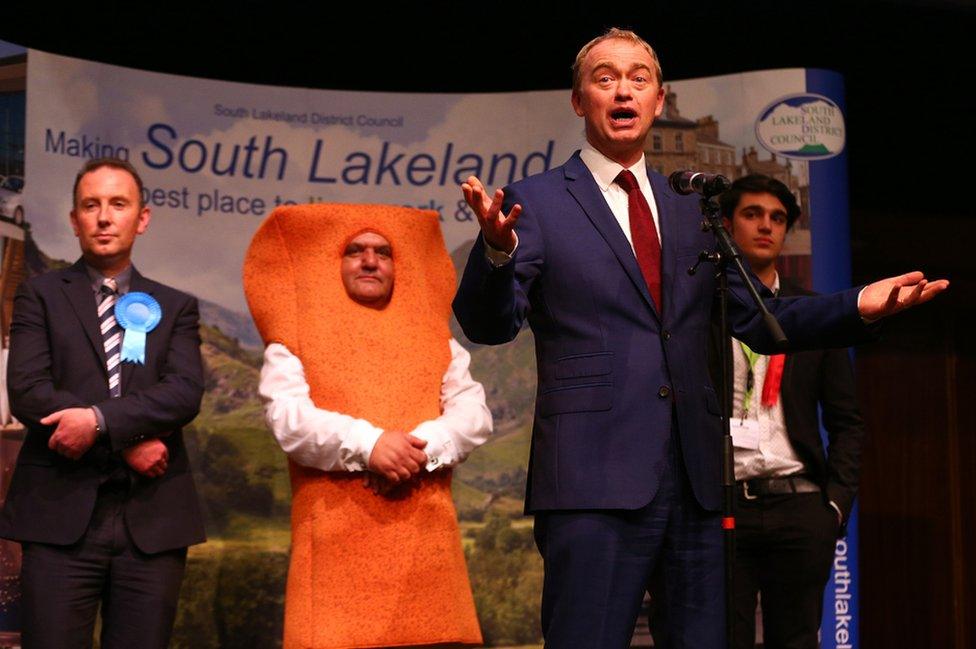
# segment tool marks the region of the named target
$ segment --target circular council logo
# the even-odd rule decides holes
[[[760,114],[755,127],[757,137],[762,146],[772,153],[799,160],[818,160],[834,157],[843,151],[845,143],[845,126],[843,114],[835,102],[824,96],[811,93],[804,93],[783,97],[769,104]]]

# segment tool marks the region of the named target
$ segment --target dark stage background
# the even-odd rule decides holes
[[[970,1],[881,0],[796,2],[761,1],[745,3],[647,3],[633,9],[588,2],[479,4],[402,4],[391,10],[380,4],[241,2],[188,8],[172,3],[132,9],[99,2],[97,11],[80,4],[65,12],[5,6],[0,14],[0,39],[56,53],[150,70],[244,82],[357,90],[468,92],[568,88],[570,64],[580,45],[609,25],[632,27],[658,50],[667,80],[782,67],[818,67],[841,71],[846,78],[854,282],[920,268],[933,277],[949,277],[953,287],[935,302],[886,324],[882,341],[857,352],[859,390],[870,434],[865,451],[861,498],[861,636],[864,649],[925,646],[963,649],[976,646],[976,418],[966,401],[976,393],[976,344],[971,323],[976,312],[976,270],[970,245],[976,140],[973,136],[976,4]]]

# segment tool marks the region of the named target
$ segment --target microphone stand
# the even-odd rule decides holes
[[[715,194],[703,192],[699,207],[703,215],[702,231],[712,231],[716,241],[716,251],[700,251],[698,261],[687,271],[690,276],[696,273],[700,264],[707,261],[714,264],[717,283],[716,290],[719,306],[719,322],[721,333],[720,359],[722,368],[721,393],[721,407],[723,427],[722,461],[723,515],[722,520],[725,564],[726,610],[726,627],[727,647],[733,647],[733,624],[735,540],[735,487],[733,443],[730,424],[733,364],[730,351],[732,342],[727,313],[728,297],[728,265],[732,264],[740,276],[762,317],[766,327],[778,348],[783,349],[787,344],[786,337],[777,321],[764,304],[741,262],[741,257],[719,215],[719,205],[714,198]]]

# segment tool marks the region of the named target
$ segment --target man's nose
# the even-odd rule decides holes
[[[100,204],[98,207],[96,216],[98,224],[102,226],[110,224],[111,220],[111,213],[108,205]]]
[[[767,214],[760,219],[759,223],[759,227],[761,231],[766,232],[770,232],[772,229],[772,223],[771,219]]]
[[[363,251],[362,258],[362,266],[369,268],[373,268],[377,267],[378,263],[378,258],[375,252],[371,248],[367,248]]]
[[[630,80],[624,77],[624,78],[619,79],[616,85],[616,90],[615,94],[617,98],[622,98],[629,99],[632,95],[632,89]]]

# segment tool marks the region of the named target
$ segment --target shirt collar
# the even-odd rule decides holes
[[[774,295],[778,295],[780,288],[780,280],[778,272],[774,271],[775,275],[774,276],[774,281],[771,289]]]
[[[606,192],[619,174],[625,167],[607,157],[596,149],[587,141],[581,146],[580,157],[593,176],[602,192]],[[648,188],[650,183],[647,174],[645,156],[642,152],[641,157],[635,164],[628,168],[635,176],[641,188]]]
[[[130,285],[133,269],[131,262],[126,268],[114,276],[119,295],[129,292]],[[95,293],[99,293],[103,280],[108,277],[86,263],[84,265],[91,282],[92,289]]]

